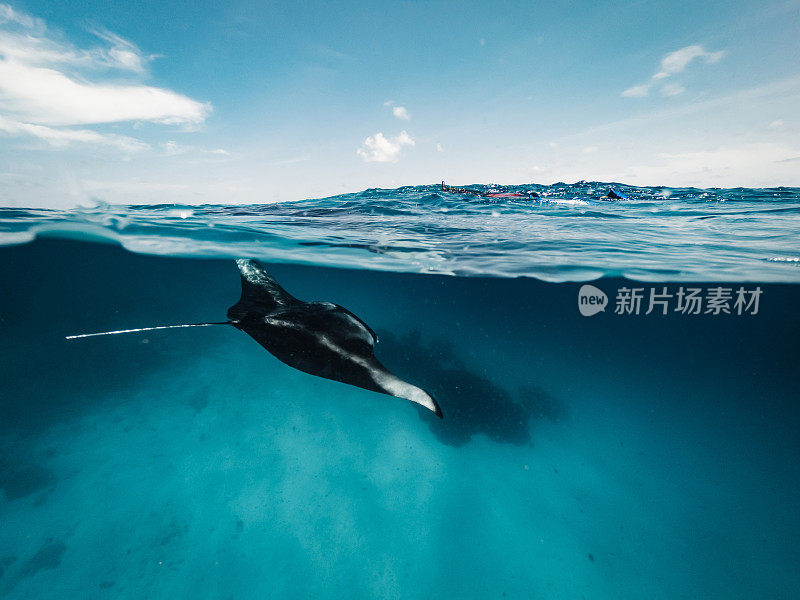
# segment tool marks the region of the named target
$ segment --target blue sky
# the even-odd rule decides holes
[[[29,2],[0,4],[0,204],[64,207],[99,200],[111,203],[221,203],[266,202],[332,195],[366,188],[435,183],[547,183],[588,179],[646,185],[745,186],[800,185],[800,1],[783,2],[361,3],[163,2]]]

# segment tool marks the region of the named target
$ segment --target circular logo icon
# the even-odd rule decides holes
[[[608,303],[608,297],[604,292],[595,286],[586,284],[580,288],[578,296],[578,307],[581,314],[586,317],[594,315],[605,310]]]

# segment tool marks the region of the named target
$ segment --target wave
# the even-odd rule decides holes
[[[571,184],[509,186],[474,185],[473,190],[536,193],[538,198],[494,198],[443,192],[439,185],[378,189],[324,198],[281,203],[237,206],[213,205],[189,206],[173,205],[113,206],[105,204],[66,210],[0,208],[0,245],[23,244],[43,235],[118,243],[132,252],[189,257],[250,257],[270,261],[403,272],[437,273],[464,276],[532,277],[548,281],[584,281],[610,275],[648,281],[750,281],[800,282],[800,253],[796,242],[800,213],[800,188],[720,189],[637,187],[614,183],[582,182]],[[605,197],[611,187],[626,198],[615,202]]]

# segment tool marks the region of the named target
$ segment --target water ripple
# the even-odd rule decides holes
[[[166,255],[216,257],[248,256],[274,261],[397,271],[510,277],[529,276],[551,281],[589,280],[604,275],[624,275],[648,281],[800,281],[797,257],[800,253],[800,188],[718,189],[639,187],[593,182],[508,187],[501,190],[537,192],[539,199],[487,198],[444,193],[436,186],[405,187],[393,190],[371,189],[359,193],[287,203],[235,206],[203,205],[98,206],[71,210],[0,208],[0,245],[26,243],[41,234],[117,241],[131,251]],[[604,198],[611,186],[629,199],[615,202]],[[489,190],[494,186],[472,186]]]

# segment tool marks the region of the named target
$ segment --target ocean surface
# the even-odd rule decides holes
[[[0,599],[60,598],[191,599],[333,598],[797,599],[800,581],[800,188],[699,190],[582,182],[549,186],[473,186],[488,191],[536,191],[539,199],[487,198],[443,193],[437,185],[375,190],[330,198],[256,206],[91,206],[70,210],[0,209]],[[332,301],[349,309],[379,334],[374,353],[391,371],[436,396],[445,418],[402,400],[306,374],[286,366],[233,327],[202,327],[69,340],[66,335],[172,324],[221,321],[241,292],[235,257],[260,258],[278,282],[298,299]],[[611,187],[625,199],[604,199]]]

